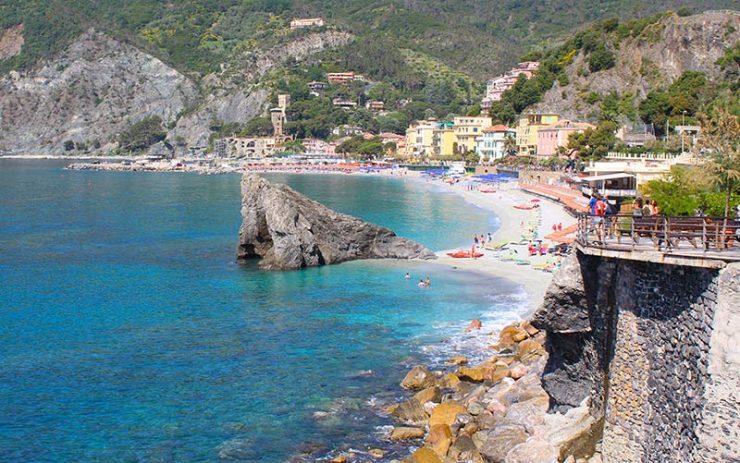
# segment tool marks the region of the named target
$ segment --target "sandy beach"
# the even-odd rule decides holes
[[[515,182],[498,185],[496,193],[485,193],[475,190],[470,190],[459,184],[446,186],[463,197],[466,201],[492,213],[499,217],[500,225],[493,235],[493,243],[505,240],[518,242],[523,234],[529,227],[530,222],[540,217],[537,232],[538,239],[542,239],[551,232],[553,224],[562,224],[563,228],[576,223],[576,219],[572,216],[559,204],[553,201],[535,196],[520,190]],[[512,261],[503,261],[497,258],[497,252],[479,248],[475,249],[484,253],[483,257],[475,259],[461,259],[449,257],[446,253],[451,250],[439,252],[439,264],[466,270],[479,272],[515,281],[523,286],[528,296],[529,314],[539,305],[552,278],[552,273],[539,270],[532,266],[554,260],[551,256],[536,256],[528,257],[527,245],[516,244],[506,246],[516,251],[518,257],[529,260],[532,265],[519,265]],[[515,209],[513,205],[530,203],[534,199],[540,199],[538,208],[528,211]],[[471,248],[473,243],[471,236]]]

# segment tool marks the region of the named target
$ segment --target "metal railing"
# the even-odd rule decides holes
[[[740,219],[732,217],[669,217],[661,215],[651,216],[639,216],[622,214],[597,217],[587,214],[579,214],[576,241],[583,246],[590,246],[608,248],[619,250],[654,250],[666,252],[687,251],[691,253],[737,253],[740,257]]]

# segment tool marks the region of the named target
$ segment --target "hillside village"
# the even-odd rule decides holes
[[[289,41],[330,36],[339,43],[321,45],[317,53],[297,55],[283,63],[273,62],[247,90],[214,93],[203,103],[192,104],[198,90],[183,75],[172,89],[174,107],[147,115],[125,128],[115,121],[110,128],[91,122],[104,116],[86,114],[81,128],[78,115],[65,128],[69,137],[45,142],[45,150],[76,156],[95,154],[122,156],[145,154],[151,158],[216,160],[239,164],[313,163],[334,164],[355,160],[433,167],[463,163],[471,170],[493,166],[514,171],[534,167],[630,176],[644,182],[697,155],[701,131],[698,115],[715,101],[737,93],[740,16],[736,11],[708,11],[697,15],[669,12],[632,20],[604,19],[545,49],[532,49],[508,70],[480,84],[440,63],[381,41],[352,39],[341,25],[321,16],[272,17],[269,31]],[[29,79],[13,70],[2,123],[23,118],[18,105],[28,91]],[[105,110],[106,97],[97,96],[95,104]],[[18,145],[24,147],[40,138],[32,136]],[[118,132],[105,141],[104,130]],[[663,55],[673,56],[672,61],[658,61]],[[147,99],[140,106],[159,104]],[[147,88],[139,92],[140,96],[152,93]]]

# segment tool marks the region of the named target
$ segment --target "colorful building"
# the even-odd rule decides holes
[[[434,131],[437,127],[437,121],[433,119],[429,120],[424,120],[413,122],[406,132],[406,157],[419,159],[428,158],[434,154],[433,149],[433,141]]]
[[[383,101],[377,100],[368,100],[365,105],[366,109],[367,109],[374,112],[384,111],[385,110],[385,106]]]
[[[483,129],[492,125],[492,119],[489,117],[475,116],[462,116],[453,118],[453,127],[457,145],[457,153],[463,153],[469,151],[475,151],[476,147],[476,138],[482,135]]]
[[[539,67],[540,63],[535,61],[519,63],[509,71],[501,75],[487,81],[486,95],[481,102],[481,107],[485,110],[490,109],[493,102],[501,100],[503,93],[513,87],[520,75],[524,75],[528,79],[534,75]]]
[[[477,138],[476,151],[480,158],[481,162],[489,162],[506,157],[509,153],[507,151],[507,139],[515,142],[516,136],[516,131],[504,125],[497,125],[483,129],[483,134]]]
[[[436,157],[453,155],[456,146],[457,140],[454,129],[454,124],[451,122],[439,122],[433,132],[432,144],[433,146],[432,152]]]
[[[355,80],[355,72],[338,72],[336,73],[328,73],[327,78],[331,83],[340,84],[346,84]]]
[[[563,120],[551,126],[543,127],[538,130],[538,142],[536,155],[540,158],[547,158],[557,155],[560,147],[567,147],[569,136],[573,133],[581,133],[590,128],[596,128],[592,124],[579,122],[573,122],[569,120]]]
[[[516,143],[519,156],[536,156],[539,140],[539,130],[553,125],[559,122],[559,115],[551,113],[529,113],[521,116],[516,131]]]

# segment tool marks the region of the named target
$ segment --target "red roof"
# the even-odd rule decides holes
[[[503,132],[509,131],[513,130],[511,129],[505,125],[499,124],[487,128],[483,130],[483,132],[488,133]]]

